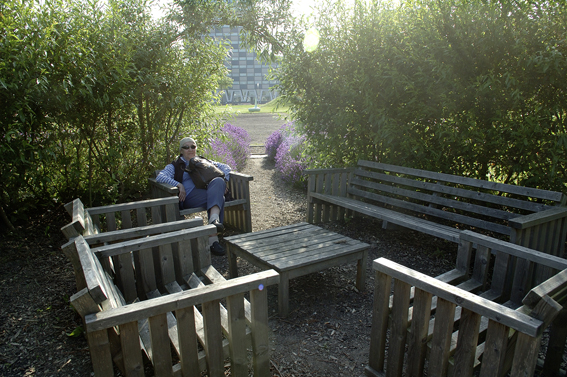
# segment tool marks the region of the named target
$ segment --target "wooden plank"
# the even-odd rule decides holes
[[[530,377],[534,375],[539,349],[539,345],[542,337],[540,336],[534,338],[522,333],[518,333],[517,337],[517,341],[511,372],[511,376],[526,377]]]
[[[87,337],[93,370],[97,377],[109,377],[114,376],[114,372],[109,340],[107,330],[103,330],[95,331],[87,333]]]
[[[108,213],[110,211],[127,211],[134,210],[142,208],[146,208],[157,207],[173,203],[177,203],[178,198],[172,197],[166,197],[168,198],[163,198],[144,200],[125,203],[114,204],[110,205],[94,207],[89,208],[88,210],[91,215]]]
[[[410,285],[400,280],[394,280],[394,299],[392,311],[390,333],[386,374],[388,376],[401,376],[402,372],[408,324],[408,314],[410,299]]]
[[[167,313],[162,313],[152,316],[148,318],[149,323],[150,335],[152,347],[153,357],[152,361],[156,377],[166,377],[173,376],[172,363],[172,357],[170,349],[170,341],[168,333],[168,328]]]
[[[567,207],[563,206],[557,206],[559,207],[554,207],[541,211],[536,212],[531,214],[518,217],[510,220],[509,223],[510,226],[517,229],[523,229],[528,228],[545,223],[548,223],[556,220],[563,219],[567,217]]]
[[[270,376],[270,353],[269,336],[270,330],[268,322],[268,310],[267,285],[263,284],[261,289],[258,288],[250,290],[251,315],[251,319],[253,358],[253,364],[254,374],[258,376]]]
[[[178,333],[183,336],[178,336],[179,340],[179,353],[181,368],[184,376],[191,377],[196,377],[200,376],[201,369],[199,365],[199,357],[197,337],[195,323],[194,306],[186,307],[175,311],[178,327]]]
[[[371,340],[369,351],[369,367],[378,372],[384,372],[385,353],[389,313],[389,299],[391,287],[391,277],[388,275],[379,271],[375,271],[375,281],[374,298],[372,316],[372,322],[370,338]]]
[[[476,244],[481,244],[492,249],[494,251],[501,251],[513,256],[522,258],[538,264],[555,268],[561,270],[567,268],[567,260],[541,252],[535,251],[532,249],[509,242],[504,241],[494,238],[469,231],[463,231],[460,235],[461,239],[470,241]]]
[[[409,198],[418,200],[433,208],[437,208],[437,206],[453,208],[459,210],[479,215],[485,215],[495,219],[504,220],[508,220],[517,216],[519,214],[495,208],[491,208],[484,205],[474,204],[474,202],[483,202],[484,203],[483,199],[488,199],[488,203],[492,203],[504,206],[508,203],[502,203],[510,199],[503,197],[496,197],[495,195],[474,191],[446,186],[439,182],[435,183],[431,183],[398,177],[384,174],[374,173],[361,170],[356,172],[359,177],[364,177],[378,179],[378,181],[369,181],[355,178],[352,183],[364,189],[377,190],[381,192],[392,194],[399,198]],[[469,202],[460,200],[454,200],[458,197],[472,200],[473,202]],[[401,188],[407,186],[418,189],[419,190]],[[433,194],[425,193],[425,190],[430,190]],[[519,202],[524,205],[524,201]],[[439,196],[443,194],[447,196]]]
[[[361,202],[355,199],[345,198],[340,198],[313,193],[313,197],[324,200],[333,204],[339,205],[359,213],[381,219],[401,226],[406,227],[441,238],[454,242],[458,242],[458,237],[459,231],[453,228],[418,218],[414,216],[402,214],[402,213],[375,206],[370,204]]]
[[[175,231],[201,226],[203,225],[202,218],[200,218],[175,221],[167,223],[147,225],[138,227],[110,232],[106,232],[92,235],[84,236],[85,240],[92,246],[101,244],[140,238],[153,235]]]
[[[442,298],[438,298],[437,307],[435,318],[435,324],[432,341],[428,372],[433,376],[446,376],[451,346],[451,340],[456,304]]]
[[[413,377],[419,377],[423,376],[424,366],[427,348],[428,332],[431,309],[432,297],[431,293],[416,288],[414,296],[413,314],[411,324],[410,338],[408,342],[408,365],[407,370],[409,375]]]
[[[478,313],[491,319],[517,329],[528,334],[537,335],[541,329],[542,323],[533,319],[529,316],[480,297],[476,295],[445,283],[441,282],[436,279],[408,268],[384,258],[379,258],[373,262],[373,268],[386,273],[396,279],[401,279],[409,284],[420,288],[429,292],[438,297],[451,302],[456,303],[463,307]]]
[[[558,292],[562,290],[567,284],[567,268],[537,286],[531,289],[527,294],[521,302],[531,308],[535,307],[536,304],[546,295],[550,296],[554,296]]]
[[[222,339],[221,320],[219,310],[219,300],[213,300],[202,303],[202,307],[204,324],[205,338],[204,348],[207,355],[208,374],[212,377],[224,377],[224,359],[222,343]]]
[[[488,181],[442,173],[428,171],[369,161],[359,160],[358,165],[360,166],[389,171],[392,172],[415,176],[415,177],[432,179],[447,182],[466,185],[483,189],[491,190],[547,200],[554,201],[560,203],[563,199],[563,193],[533,188]]]
[[[465,224],[474,227],[493,231],[501,234],[510,235],[510,230],[508,226],[465,215],[454,212],[429,207],[429,206],[411,202],[404,200],[369,192],[355,188],[350,188],[349,192],[359,197],[375,201],[399,208],[413,211],[419,213],[440,218],[458,223]]]
[[[475,261],[472,275],[472,279],[480,283],[484,287],[487,283],[490,265],[491,251],[490,249],[482,245],[478,245],[477,250],[475,256]]]
[[[148,300],[131,304],[125,307],[116,308],[110,312],[106,311],[87,316],[85,319],[87,331],[95,331],[99,329],[117,326],[123,323],[146,318],[159,313],[164,313],[218,299],[257,288],[260,284],[265,287],[279,283],[279,274],[273,270],[268,270],[232,279],[219,283],[203,287],[198,290],[190,290],[179,293],[167,295],[153,300]]]
[[[98,247],[92,250],[100,257],[107,257],[142,249],[153,247],[158,247],[164,244],[190,240],[194,238],[211,235],[216,233],[216,227],[213,225],[207,225],[194,228],[180,230],[178,231],[155,235],[141,239],[130,240],[114,244]]]
[[[457,345],[454,356],[454,363],[453,376],[458,377],[472,377],[479,334],[479,330],[481,319],[480,315],[464,308],[461,313]]]
[[[248,377],[248,364],[246,348],[241,345],[246,344],[246,320],[244,304],[244,294],[241,293],[233,296],[227,297],[228,321],[228,338],[230,345],[231,371],[232,376],[239,376]]]
[[[120,325],[120,340],[124,366],[124,372],[127,377],[135,376],[144,377],[144,368],[140,346],[140,339],[138,331],[138,322],[131,322]]]
[[[491,320],[490,320],[488,324],[487,334],[485,343],[480,372],[482,376],[493,377],[500,377],[503,373],[505,357],[507,352],[508,336],[508,328],[504,325]]]

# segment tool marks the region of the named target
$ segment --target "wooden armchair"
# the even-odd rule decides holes
[[[539,362],[545,371],[555,373],[559,371],[567,334],[563,306],[567,296],[567,260],[507,242],[466,231],[461,233],[456,268],[438,277],[431,277],[382,258],[375,260],[372,266],[376,272],[374,304],[369,363],[367,369],[368,376],[402,376],[404,371],[409,376],[423,376],[426,369],[429,376],[471,376],[475,370],[480,370],[480,376],[502,376],[511,371],[512,376],[532,376],[538,362],[542,333],[548,326],[552,327],[544,362]]]

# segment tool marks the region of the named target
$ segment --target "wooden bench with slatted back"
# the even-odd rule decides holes
[[[400,226],[458,243],[460,231],[464,229],[493,232],[497,235],[502,235],[514,243],[558,256],[563,256],[567,231],[567,198],[563,193],[434,172],[369,161],[359,160],[356,168],[336,169],[314,169],[305,171],[309,175],[308,192],[308,208],[307,221],[314,224],[343,219],[354,213],[369,216],[383,220],[383,226]]]
[[[143,353],[151,362],[155,375],[199,375],[205,369],[212,376],[224,376],[224,357],[231,357],[233,376],[248,376],[247,344],[252,348],[254,374],[260,376],[269,375],[267,296],[265,287],[278,283],[279,277],[275,271],[267,271],[227,281],[212,266],[207,244],[208,237],[217,231],[212,225],[177,231],[91,248],[85,238],[79,236],[70,241],[77,252],[86,286],[71,298],[72,304],[84,318],[95,376],[114,376],[113,361],[125,375],[144,375]],[[134,270],[138,268],[147,269],[140,275],[134,272],[127,274],[143,280],[138,284],[150,290],[141,298],[137,297],[131,304],[126,305],[105,266],[99,261],[122,255],[132,255],[135,261],[137,254],[157,249],[159,254],[152,266],[154,273],[163,275],[160,283],[149,272],[150,266],[142,266],[131,263],[128,267]],[[177,257],[171,255],[172,245],[177,245]],[[244,299],[245,292],[250,295],[251,301]],[[220,300],[226,300],[227,308],[220,304]],[[129,286],[136,286],[136,281],[130,281]]]
[[[60,228],[69,241],[80,235],[93,247],[185,229],[204,225],[201,218],[178,220],[177,214],[177,200],[173,198],[161,198],[97,207],[85,208],[81,200],[77,198],[65,206],[72,219],[70,223]],[[139,284],[135,288],[124,281],[143,281],[140,277],[129,276],[130,269],[121,267],[132,263],[132,255],[123,255],[101,261],[114,279],[124,294],[127,303],[138,297],[144,297],[145,293],[149,291],[148,287],[143,287]],[[69,243],[70,247],[62,247],[64,251],[74,268],[78,292],[86,286],[82,278],[81,267],[73,245]],[[141,267],[153,264],[153,255],[159,252],[146,251],[138,254],[140,259],[134,259],[134,263]],[[137,273],[142,273],[146,269],[138,268]],[[175,246],[171,252],[176,255]],[[161,275],[157,275],[157,280],[161,279]],[[150,266],[149,271],[154,271]]]
[[[228,184],[233,200],[225,202],[225,210],[224,219],[225,224],[243,232],[252,232],[250,190],[249,186],[254,177],[242,173],[231,171]],[[165,183],[157,182],[156,177],[160,170],[154,172],[154,177],[148,178],[148,182],[151,189],[151,194],[153,198],[169,197],[173,196],[178,198],[179,192],[178,188]],[[205,207],[197,207],[193,208],[188,208],[180,210],[178,216],[182,217],[184,216],[206,211]]]
[[[566,296],[567,260],[507,242],[464,230],[461,234],[456,268],[434,278],[384,259],[373,262],[376,272],[376,286],[368,374],[373,376],[398,375],[404,363],[404,349],[408,346],[407,367],[415,376],[423,375],[425,359],[429,360],[429,375],[450,376],[458,369],[458,375],[469,376],[476,369],[481,368],[481,373],[491,371],[498,376],[509,370],[514,362],[519,364],[522,358],[515,358],[512,351],[505,358],[506,350],[514,350],[516,338],[504,341],[504,335],[511,329],[518,331],[532,345],[538,342],[544,327],[550,324],[563,330],[552,329],[554,351],[547,354],[545,370],[559,371],[559,365],[554,359],[558,351],[562,355],[566,339],[565,324],[548,318],[536,328],[532,328],[531,317],[522,316],[533,312],[542,298],[548,295],[563,306]],[[388,368],[384,369],[386,332],[389,327],[391,332],[387,358]],[[392,279],[394,279],[394,293],[390,296]],[[502,358],[491,351],[495,350],[501,353]],[[487,344],[491,347],[487,357]]]

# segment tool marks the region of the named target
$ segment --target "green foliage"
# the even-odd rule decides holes
[[[200,34],[220,20],[218,9],[236,21],[238,14],[233,2],[177,2],[168,18],[156,21],[151,19],[149,4],[146,0],[47,0],[39,2],[16,0],[0,3],[0,123],[2,133],[0,140],[0,218],[6,223],[26,219],[31,210],[80,197],[88,206],[126,200],[145,191],[148,177],[152,171],[171,161],[177,153],[178,139],[191,134],[205,147],[210,134],[222,126],[221,115],[216,115],[212,105],[217,84],[227,74],[223,63],[227,53],[225,48]],[[272,12],[273,1],[246,1],[246,8],[260,2],[269,7],[246,18],[249,30],[254,18]]]
[[[416,0],[396,3],[358,1],[349,9],[344,1],[322,3],[323,10],[309,24],[297,19],[288,39],[277,77],[281,82],[279,89],[286,99],[319,165],[350,165],[360,158],[535,187],[566,191],[567,151],[567,80],[567,14],[564,1],[507,1],[485,2]],[[302,43],[304,32],[312,26],[317,28],[321,36],[318,48],[313,52],[305,52]]]

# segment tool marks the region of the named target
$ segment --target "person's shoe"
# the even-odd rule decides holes
[[[217,233],[222,234],[224,231],[224,225],[217,219],[212,222],[209,224],[215,225],[217,229]]]
[[[220,256],[224,256],[226,253],[225,249],[222,247],[218,241],[216,241],[210,246],[210,250],[213,255]]]

